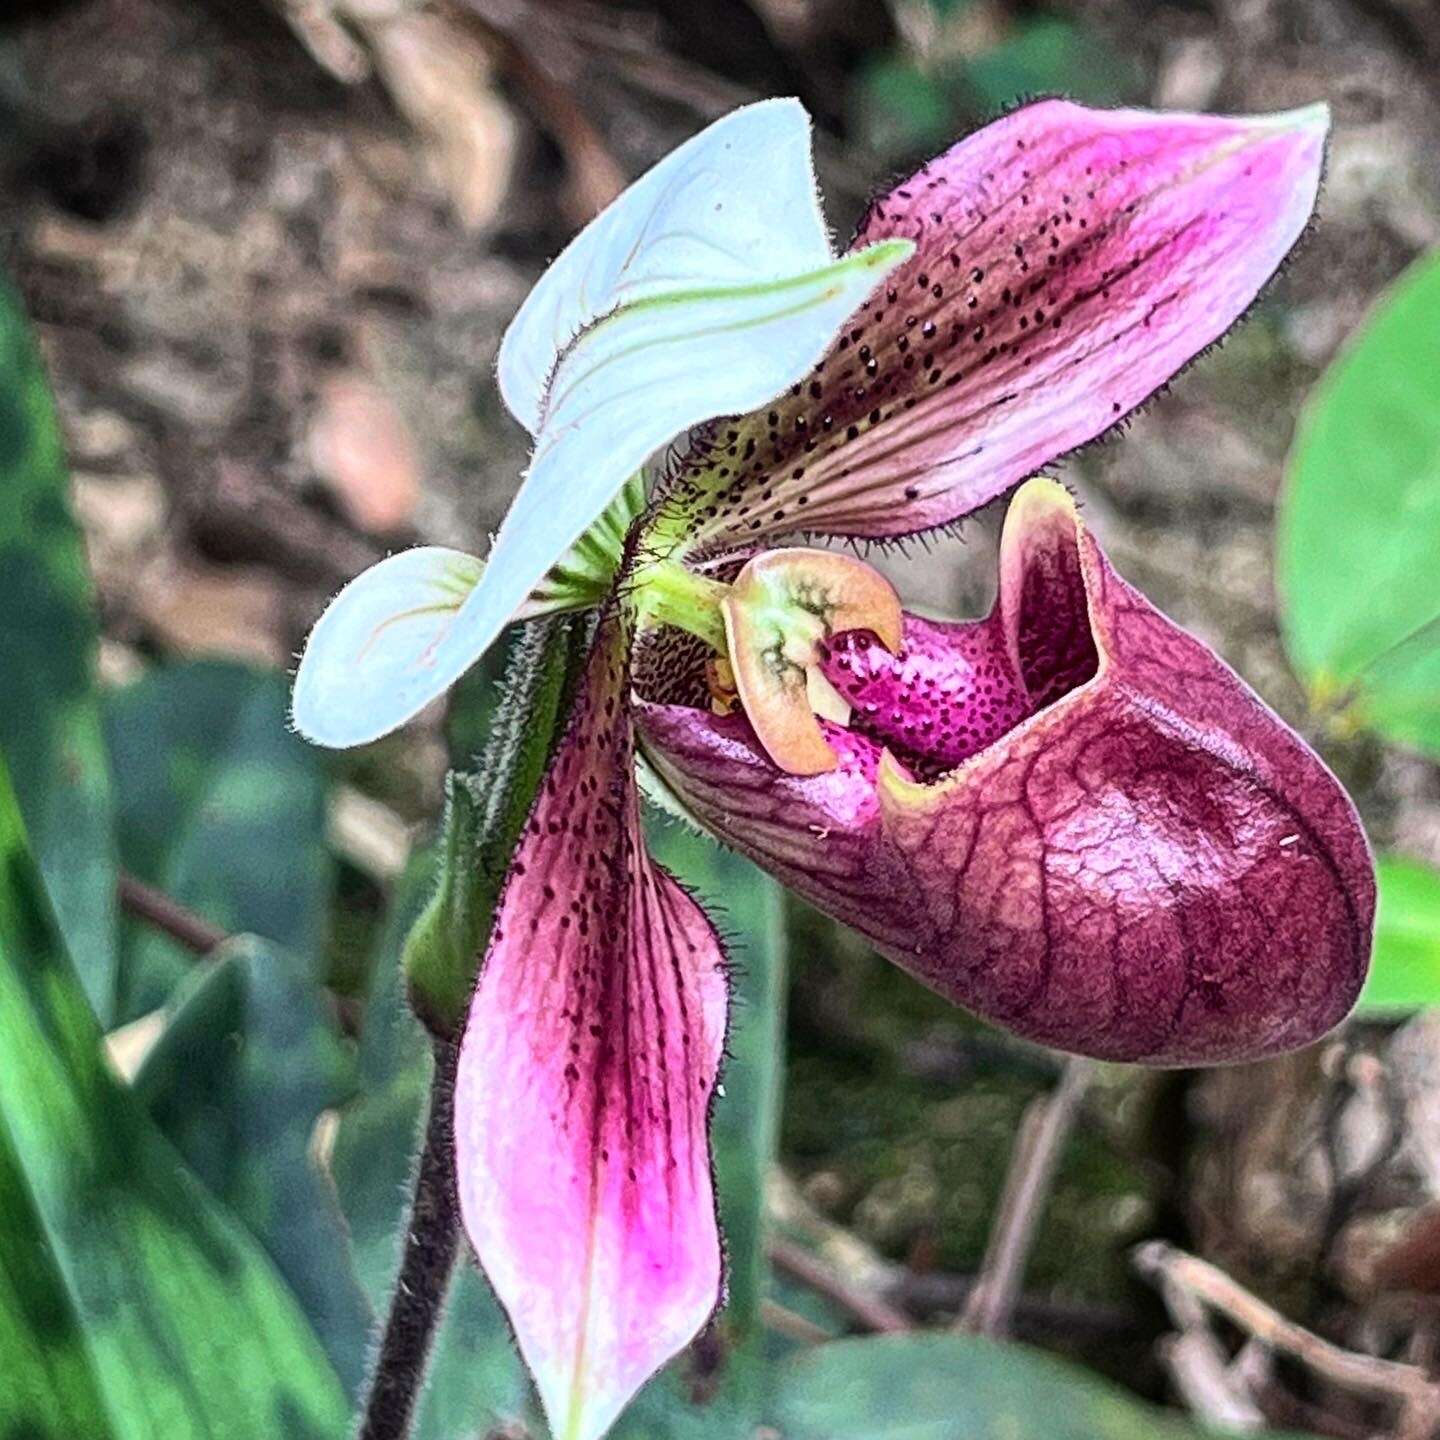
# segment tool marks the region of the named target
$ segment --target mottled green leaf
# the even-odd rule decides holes
[[[274,943],[316,970],[320,967],[334,867],[325,850],[325,781],[321,756],[288,730],[288,686],[285,676],[226,662],[201,661],[158,670],[106,699],[104,721],[116,786],[120,853],[125,867],[231,933],[252,933]],[[120,1013],[127,1019],[162,1005],[193,960],[167,936],[133,923],[123,933]]]
[[[115,1019],[116,955],[115,872],[110,784],[96,703],[93,676],[97,637],[91,586],[80,534],[69,510],[67,476],[60,436],[43,369],[13,294],[0,282],[0,615],[0,675],[0,750],[8,764],[38,864],[63,932],[74,949],[79,977],[102,1025]]]
[[[1328,370],[1308,401],[1289,460],[1279,519],[1277,569],[1286,646],[1318,709],[1344,709],[1348,723],[1370,727],[1405,744],[1440,754],[1440,500],[1440,406],[1436,402],[1436,377],[1440,372],[1440,255],[1418,261],[1382,299],[1367,323]]]
[[[331,1185],[317,1165],[311,1148],[319,1115],[354,1096],[354,1055],[337,1031],[333,1003],[299,961],[247,936],[232,942],[181,985],[165,1029],[134,1079],[134,1092],[194,1170],[262,1243],[302,1305],[347,1389],[354,1395],[361,1381],[371,1313],[352,1269],[343,1224]]]
[[[339,1440],[347,1421],[344,1392],[296,1301],[258,1245],[192,1174],[105,1065],[95,1020],[66,955],[31,857],[11,787],[0,766],[0,1049],[5,1059],[0,1095],[0,1373],[0,1435],[40,1440],[249,1440],[274,1434],[292,1440]]]
[[[772,1422],[787,1440],[1196,1440],[1212,1434],[1137,1401],[1080,1369],[1025,1347],[964,1336],[931,1333],[875,1337],[827,1343],[794,1358],[782,1372]]]
[[[1425,863],[1391,856],[1378,860],[1379,903],[1374,953],[1371,968],[1359,1001],[1360,1010],[1372,1013],[1394,1013],[1440,1004],[1440,872]]]

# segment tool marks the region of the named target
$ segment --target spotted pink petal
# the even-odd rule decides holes
[[[1322,763],[1212,652],[1169,622],[1114,572],[1059,486],[1035,480],[1016,496],[1002,541],[1001,596],[987,620],[944,626],[909,617],[899,658],[862,633],[837,638],[825,674],[853,706],[851,727],[824,726],[842,761],[836,772],[805,779],[782,774],[766,759],[742,715],[720,718],[677,704],[640,707],[641,740],[654,767],[700,823],[869,938],[884,953],[947,997],[1029,1038],[1078,1053],[1158,1064],[1210,1063],[1282,1052],[1316,1039],[1349,1012],[1368,968],[1375,890],[1368,845],[1349,799]]]
[[[895,236],[915,240],[917,251],[859,311],[809,379],[763,410],[710,428],[676,478],[670,503],[689,521],[695,554],[802,531],[860,537],[902,536],[956,520],[1074,448],[1100,435],[1162,386],[1241,316],[1299,236],[1315,204],[1329,119],[1323,106],[1270,117],[1235,118],[1094,110],[1052,99],[1025,107],[960,142],[873,206],[858,227],[856,246]]]
[[[455,1105],[458,1186],[463,1218],[477,1255],[509,1316],[557,1440],[594,1440],[606,1431],[644,1380],[692,1339],[714,1309],[721,1293],[721,1263],[706,1124],[725,1034],[727,994],[719,942],[700,908],[643,850],[635,786],[630,719],[625,707],[624,646],[613,622],[602,630],[571,731],[555,758],[512,868],[463,1039]]]

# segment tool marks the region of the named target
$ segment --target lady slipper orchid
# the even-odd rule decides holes
[[[465,1027],[455,1101],[458,1190],[470,1240],[510,1318],[557,1437],[595,1440],[641,1384],[699,1331],[722,1297],[722,1267],[706,1129],[727,1030],[721,943],[697,903],[644,852],[636,752],[668,799],[948,997],[1026,1036],[1079,1053],[1159,1064],[1208,1063],[1274,1053],[1313,1041],[1348,1012],[1367,968],[1374,895],[1370,856],[1350,801],[1320,761],[1223,664],[1116,575],[1060,485],[1032,479],[1013,498],[1002,537],[999,595],[988,619],[952,624],[907,615],[889,584],[856,557],[782,544],[797,534],[887,539],[950,524],[1133,410],[1242,314],[1304,227],[1316,197],[1327,120],[1323,108],[1254,120],[1092,111],[1054,100],[1023,108],[959,144],[870,208],[849,251],[834,257],[815,201],[805,112],[783,100],[735,111],[670,155],[586,229],[545,274],[507,334],[498,361],[503,397],[537,438],[534,459],[487,562],[432,548],[393,556],[341,592],[312,634],[295,683],[295,723],[318,742],[351,745],[393,728],[450,684],[516,615],[596,605],[601,615],[578,699],[511,866]],[[647,495],[645,465],[679,439]]]

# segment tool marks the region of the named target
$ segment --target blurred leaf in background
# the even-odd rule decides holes
[[[964,1440],[1198,1440],[1213,1433],[1171,1418],[1077,1368],[1036,1351],[975,1337],[945,1334],[915,1334],[840,1341],[813,1348],[791,1362],[781,1382],[775,1420],[787,1440],[954,1440],[963,1434]],[[1272,1440],[1284,1440],[1277,1432],[1267,1431]]]
[[[1282,628],[1289,654],[1318,715],[1340,734],[1365,730],[1440,759],[1440,297],[1440,253],[1415,262],[1381,299],[1368,319],[1328,368],[1309,397],[1290,453],[1278,517],[1276,570]],[[1440,1003],[1440,874],[1418,861],[1382,856],[1379,863],[1380,901],[1373,964],[1359,1005],[1365,1012],[1390,1014]]]
[[[1440,1004],[1440,871],[1419,861],[1389,856],[1378,861],[1379,902],[1374,957],[1371,971],[1359,1001],[1360,1011],[1373,1015],[1396,1014]]]
[[[93,679],[98,634],[81,536],[69,509],[68,479],[57,422],[43,369],[19,307],[8,287],[0,282],[0,594],[4,601],[4,623],[0,627],[0,671],[6,678],[0,701],[0,749],[8,763],[38,864],[91,1005],[104,1026],[113,1023],[117,1014],[116,868],[110,783]]]
[[[125,868],[233,934],[252,933],[272,942],[318,979],[335,870],[325,848],[326,790],[322,756],[288,729],[288,683],[284,675],[221,661],[198,661],[162,669],[105,698],[104,727],[115,778],[120,856]],[[119,1018],[126,1021],[164,1004],[193,961],[172,939],[135,923],[127,923],[122,938]]]
[[[317,1440],[342,1434],[348,1409],[342,1387],[299,1306],[259,1246],[195,1178],[103,1062],[100,1033],[58,936],[8,779],[0,769],[0,1053],[6,1057],[0,1095],[0,1234],[0,1434],[36,1440],[251,1440],[262,1434]]]
[[[987,0],[913,0],[895,7],[899,43],[889,52],[872,55],[858,71],[851,98],[851,128],[863,145],[894,164],[936,152],[999,111],[1039,95],[1060,94],[1091,104],[1116,104],[1135,93],[1137,82],[1127,59],[1099,41],[1080,21],[1041,10],[1016,12]]]
[[[1331,365],[1307,402],[1288,463],[1278,522],[1277,578],[1285,643],[1319,713],[1329,712],[1348,729],[1372,729],[1386,738],[1440,757],[1440,378],[1440,254],[1416,262],[1382,299],[1365,325]]]
[[[348,1391],[354,1396],[360,1387],[372,1315],[351,1266],[342,1219],[331,1187],[312,1152],[321,1114],[350,1100],[356,1087],[353,1050],[339,1036],[333,1001],[302,965],[262,941],[245,936],[227,943],[177,987],[164,1030],[134,1078],[134,1092],[192,1168],[260,1240],[301,1303]]]

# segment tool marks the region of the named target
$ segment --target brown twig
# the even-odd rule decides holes
[[[1012,1333],[1018,1338],[1039,1341],[1069,1340],[1080,1334],[1093,1340],[1113,1343],[1137,1341],[1148,1333],[1137,1315],[1124,1309],[1022,1293],[1017,1299],[1012,1313]],[[939,1271],[914,1273],[905,1271],[884,1293],[889,1302],[921,1324],[928,1317],[957,1314],[964,1306],[975,1286],[975,1276]]]
[[[830,1332],[810,1319],[769,1298],[761,1300],[760,1313],[761,1322],[766,1328],[787,1339],[806,1345],[822,1344],[833,1338]]]
[[[207,955],[231,938],[225,931],[165,893],[122,871],[117,882],[118,903],[122,911],[161,931],[198,956]]]
[[[1415,1440],[1431,1435],[1440,1423],[1440,1386],[1416,1366],[1348,1351],[1287,1319],[1215,1266],[1159,1240],[1138,1246],[1133,1256],[1136,1270],[1159,1287],[1178,1324],[1193,1329],[1195,1321],[1190,1308],[1198,1303],[1219,1314],[1269,1348],[1288,1354],[1322,1379],[1354,1393],[1392,1403],[1398,1410],[1397,1436]]]
[[[880,1333],[898,1333],[913,1328],[904,1314],[883,1300],[863,1292],[850,1285],[832,1269],[804,1248],[784,1240],[774,1239],[768,1246],[769,1258],[776,1268],[837,1305],[868,1330]]]
[[[1093,1062],[1077,1057],[1068,1058],[1054,1093],[1031,1104],[1022,1121],[999,1203],[998,1213],[975,1284],[956,1323],[957,1331],[994,1336],[1007,1333],[1040,1217],[1064,1146],[1094,1073]]]
[[[1245,1367],[1233,1366],[1224,1348],[1207,1323],[1205,1311],[1197,1297],[1175,1285],[1165,1285],[1164,1301],[1181,1333],[1161,1342],[1161,1358],[1179,1395],[1191,1412],[1217,1427],[1248,1433],[1265,1428],[1265,1416],[1253,1399],[1254,1390],[1247,1378],[1251,1357],[1247,1347]]]

